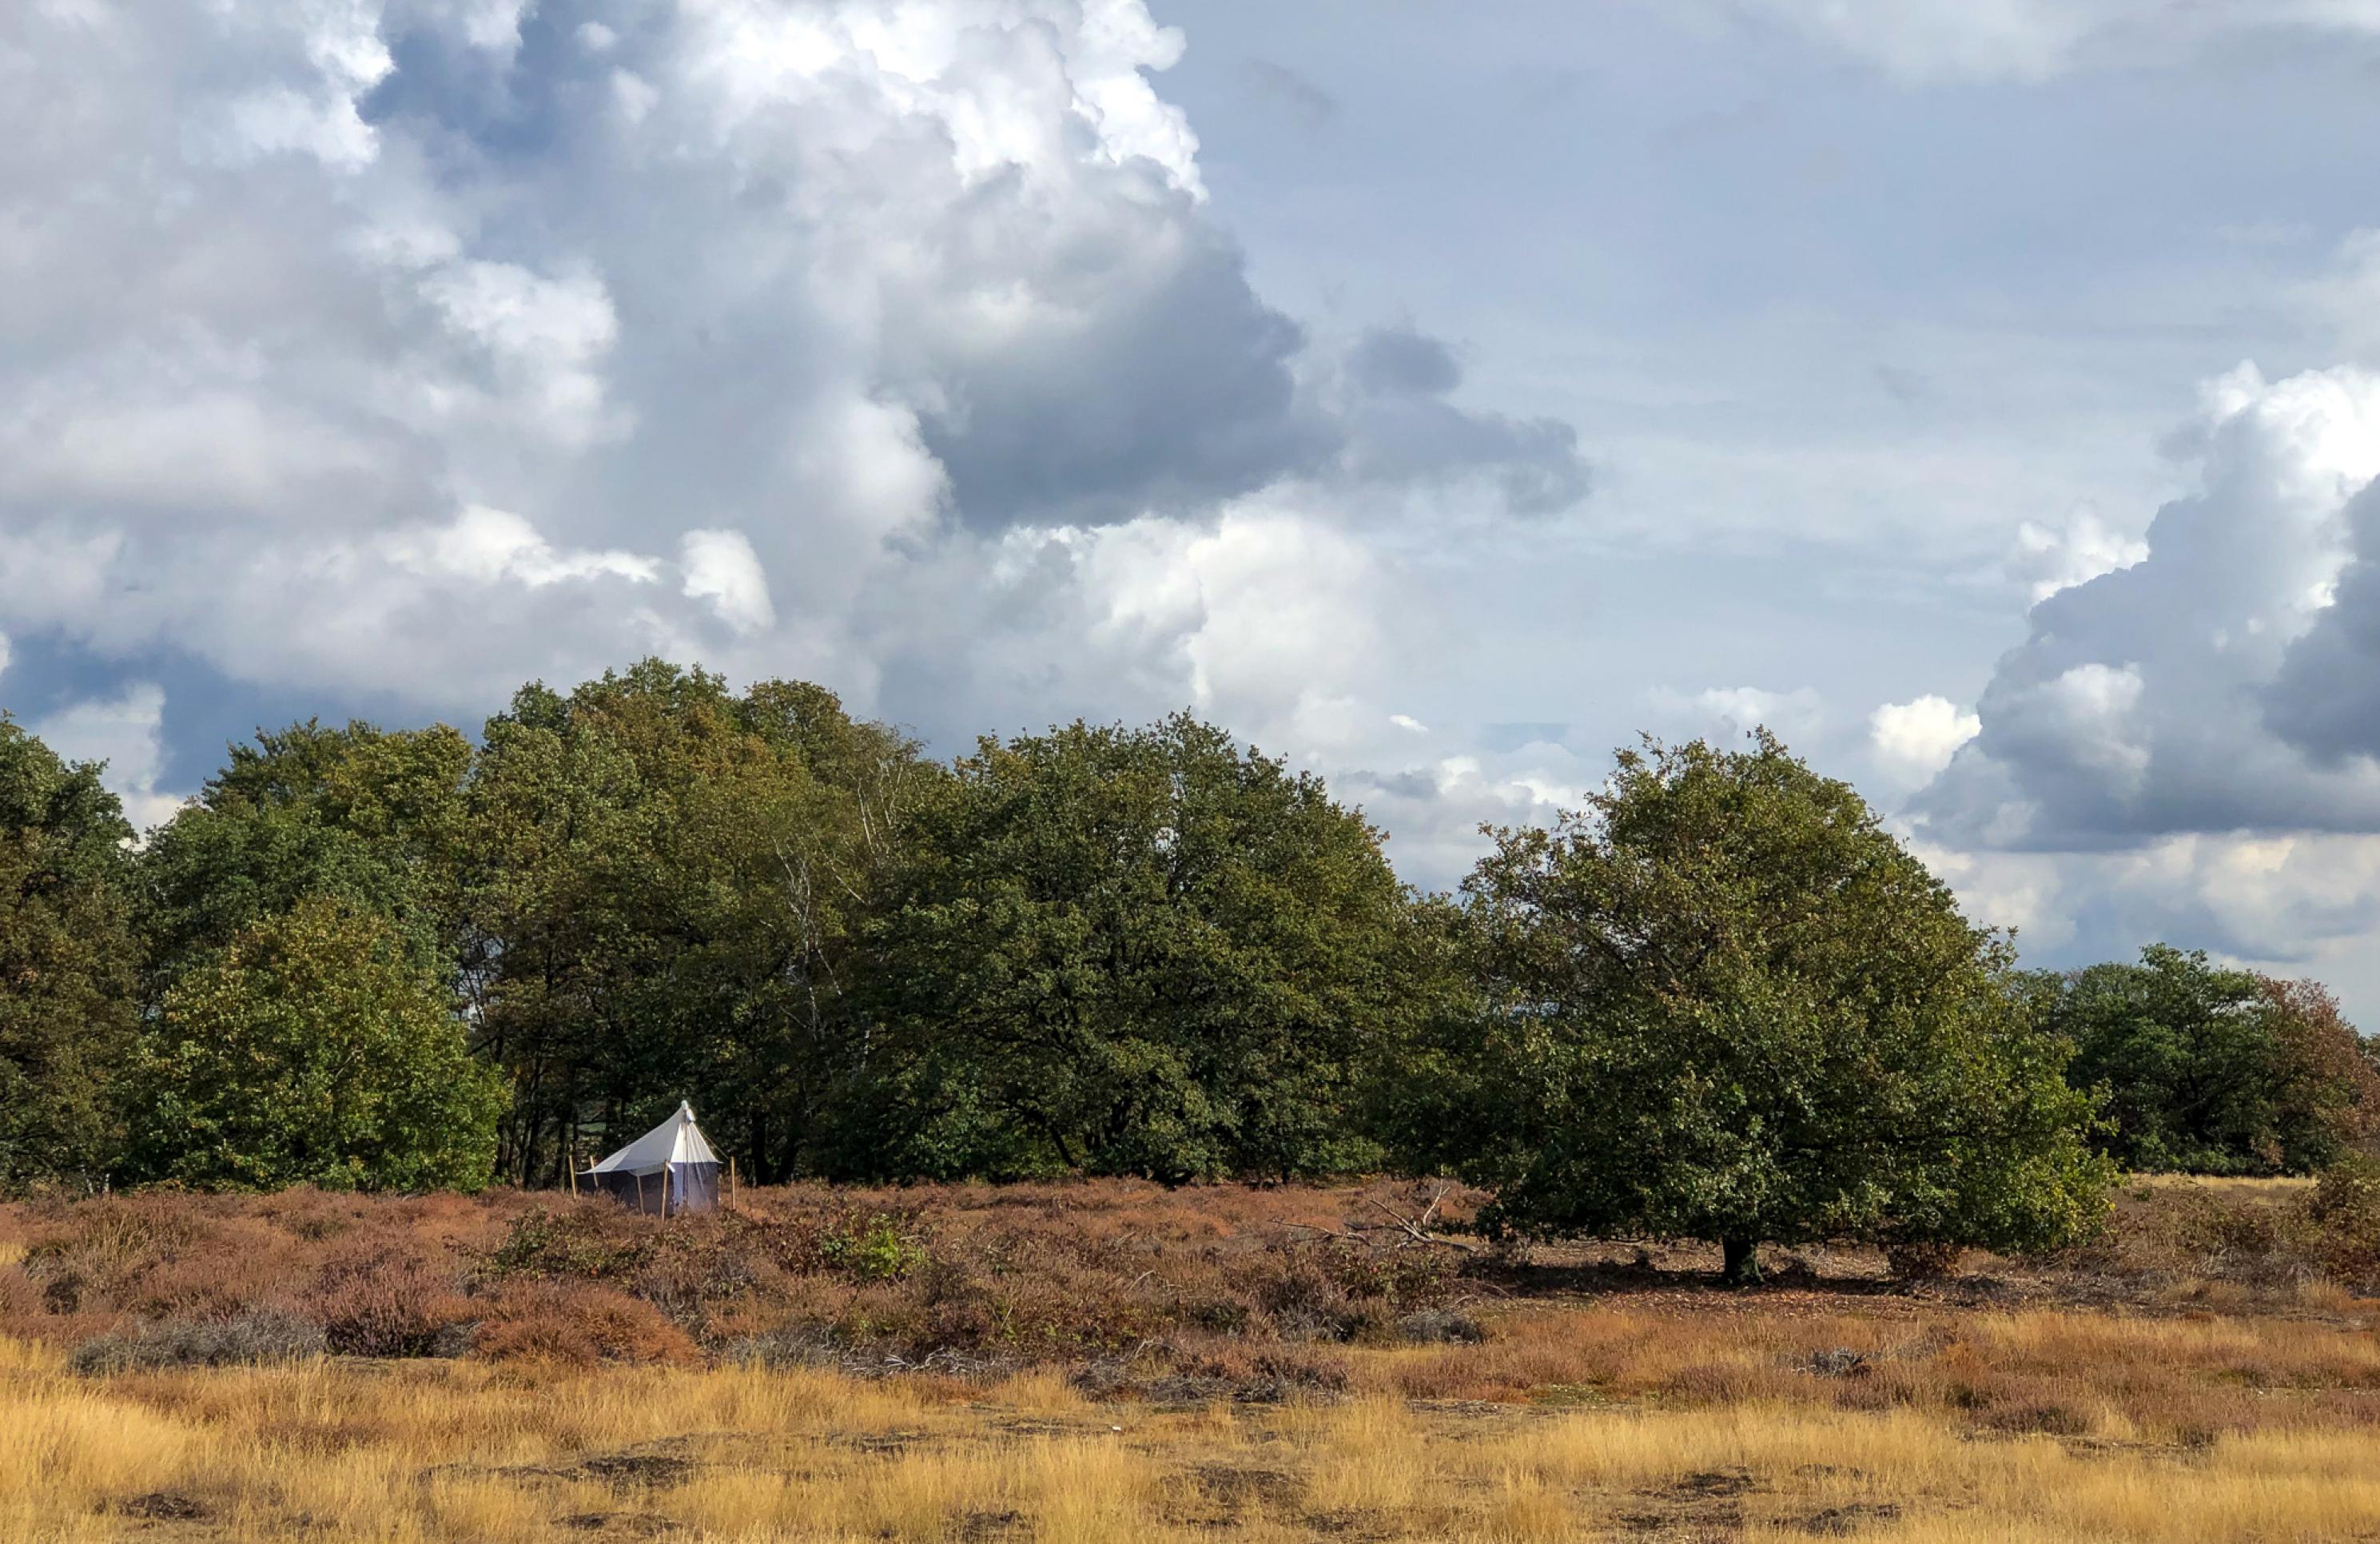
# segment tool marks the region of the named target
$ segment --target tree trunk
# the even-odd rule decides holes
[[[1761,1278],[1756,1240],[1746,1238],[1728,1238],[1721,1241],[1723,1255],[1722,1282],[1729,1286],[1743,1286],[1756,1283]]]

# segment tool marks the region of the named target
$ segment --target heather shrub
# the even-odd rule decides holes
[[[322,1330],[309,1320],[283,1311],[260,1308],[223,1321],[171,1320],[144,1324],[127,1334],[104,1335],[85,1342],[70,1355],[69,1367],[78,1374],[91,1375],[185,1367],[245,1365],[299,1360],[322,1355],[328,1348]]]
[[[378,1357],[421,1356],[439,1352],[450,1328],[470,1318],[471,1307],[446,1274],[417,1258],[388,1249],[334,1260],[322,1267],[306,1300],[307,1312],[319,1323],[328,1348],[337,1354]]]
[[[836,1202],[816,1210],[805,1210],[759,1224],[756,1241],[781,1268],[795,1273],[831,1273],[856,1282],[890,1282],[911,1274],[928,1262],[922,1219],[917,1207],[871,1209],[849,1202]]]
[[[2352,1154],[2323,1171],[2304,1207],[2304,1216],[2315,1234],[2315,1246],[2329,1276],[2341,1283],[2367,1293],[2380,1289],[2380,1161],[2363,1154]]]
[[[1405,1315],[1397,1320],[1396,1328],[1402,1340],[1415,1343],[1479,1343],[1488,1338],[1484,1326],[1470,1315],[1443,1308],[1425,1308]]]
[[[490,1360],[589,1365],[600,1362],[643,1364],[689,1362],[698,1356],[694,1342],[650,1304],[608,1287],[576,1283],[523,1283],[505,1287],[490,1304],[471,1340],[471,1355]]]
[[[1953,1275],[1969,1251],[1963,1246],[1930,1240],[1909,1240],[1887,1244],[1884,1252],[1890,1273],[1900,1281],[1914,1283],[1937,1281]],[[1804,1264],[1802,1274],[1813,1274]]]
[[[558,1213],[540,1204],[515,1220],[503,1241],[480,1259],[480,1273],[490,1280],[572,1278],[600,1280],[625,1277],[650,1258],[655,1242],[649,1220],[605,1201],[588,1201]]]

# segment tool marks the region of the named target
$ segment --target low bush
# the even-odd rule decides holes
[[[650,1304],[605,1286],[580,1283],[527,1283],[507,1287],[494,1296],[473,1335],[470,1349],[472,1356],[490,1360],[586,1365],[599,1362],[640,1364],[692,1362],[699,1355],[692,1339]]]
[[[460,1348],[452,1331],[473,1317],[473,1305],[455,1288],[451,1276],[415,1256],[383,1249],[334,1259],[322,1268],[305,1301],[306,1312],[319,1326],[330,1350],[338,1354],[377,1357],[405,1357],[453,1353]]]
[[[259,1309],[220,1321],[169,1320],[141,1325],[129,1333],[104,1335],[84,1342],[70,1354],[69,1368],[78,1374],[91,1375],[181,1367],[211,1367],[294,1361],[322,1356],[330,1349],[322,1328],[305,1319],[279,1310]]]

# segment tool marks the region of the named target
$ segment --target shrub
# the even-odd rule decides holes
[[[1397,1321],[1397,1330],[1404,1340],[1417,1343],[1480,1343],[1488,1338],[1484,1326],[1469,1315],[1443,1308],[1425,1308],[1406,1315]]]
[[[516,1219],[504,1240],[480,1260],[480,1274],[489,1279],[610,1279],[627,1275],[644,1264],[653,1253],[654,1240],[650,1229],[638,1227],[642,1219],[607,1202],[589,1202],[557,1214],[541,1205]]]
[[[2316,1246],[2327,1273],[2341,1283],[2368,1291],[2380,1283],[2380,1161],[2361,1154],[2351,1154],[2323,1172],[2304,1207],[2308,1221],[2318,1230]]]
[[[70,1355],[69,1367],[77,1374],[94,1375],[178,1367],[246,1365],[300,1360],[323,1355],[328,1348],[322,1330],[304,1319],[278,1310],[258,1309],[221,1321],[168,1320],[140,1326],[128,1334],[102,1336],[84,1343]]]
[[[306,1302],[331,1352],[380,1358],[431,1356],[443,1349],[449,1329],[470,1317],[470,1306],[445,1277],[417,1258],[386,1250],[334,1260],[322,1268]]]
[[[681,1363],[694,1360],[698,1353],[690,1338],[651,1305],[607,1287],[579,1283],[528,1283],[508,1287],[497,1296],[472,1338],[471,1355],[487,1359],[588,1365],[599,1362]]]
[[[845,1219],[843,1224],[821,1234],[819,1246],[820,1257],[832,1270],[859,1281],[887,1281],[901,1278],[926,1262],[927,1255],[921,1244],[902,1233],[898,1220],[888,1214],[877,1212],[863,1219]]]
[[[1884,1250],[1888,1268],[1895,1278],[1911,1283],[1937,1281],[1954,1275],[1968,1251],[1963,1246],[1936,1241],[1912,1240],[1888,1244]]]

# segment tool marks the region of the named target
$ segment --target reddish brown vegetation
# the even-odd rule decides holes
[[[2174,1318],[2209,1306],[2280,1316],[2348,1315],[2380,1267],[2380,1183],[2344,1170],[2316,1186],[2160,1184],[2129,1189],[2101,1240],[2049,1261],[1939,1258],[1888,1263],[1870,1250],[1820,1249],[1777,1255],[1771,1286],[1746,1295],[1714,1288],[1715,1251],[1615,1243],[1509,1254],[1422,1244],[1396,1226],[1438,1194],[1411,1185],[1167,1188],[1128,1182],[850,1191],[807,1186],[746,1192],[731,1213],[661,1222],[599,1201],[508,1192],[385,1199],[297,1191],[261,1198],[157,1193],[0,1207],[0,1331],[91,1349],[91,1364],[233,1355],[225,1346],[320,1343],[336,1355],[648,1363],[712,1358],[961,1372],[1057,1362],[1094,1392],[1249,1397],[1361,1383],[1431,1399],[1508,1399],[1553,1388],[1580,1397],[1718,1402],[1791,1392],[1855,1409],[1912,1404],[1960,1410],[1994,1428],[2055,1429],[2080,1416],[2051,1385],[2069,1346],[2031,1366],[1998,1350],[1971,1369],[1954,1307],[2108,1304]],[[2364,1392],[2363,1368],[2240,1366],[2219,1379],[2187,1358],[2140,1365],[2090,1396],[2117,1409],[2164,1407],[2190,1430],[2230,1429],[2228,1405],[2274,1379]],[[1444,1197],[1436,1225],[1459,1231],[1478,1197]],[[1345,1347],[1398,1348],[1354,1364]],[[241,1326],[176,1338],[176,1326]]]

